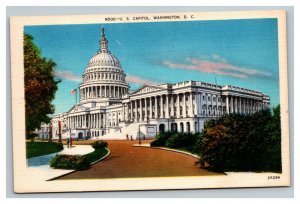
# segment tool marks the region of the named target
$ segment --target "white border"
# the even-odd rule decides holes
[[[31,182],[27,178],[30,173],[26,167],[25,153],[25,141],[24,137],[25,123],[24,117],[19,117],[25,115],[24,110],[24,90],[22,81],[23,75],[23,29],[24,25],[41,25],[64,24],[76,24],[105,23],[104,18],[110,16],[120,16],[125,17],[142,16],[146,13],[124,14],[87,15],[83,16],[49,16],[27,17],[11,17],[11,54],[12,80],[13,124],[14,168],[14,187],[16,192],[58,192],[81,191],[139,190],[162,189],[183,189],[208,188],[256,187],[277,186],[289,186],[290,182],[289,165],[288,111],[286,48],[285,15],[285,11],[271,11],[267,11],[205,12],[161,13],[154,15],[194,15],[194,20],[244,19],[263,18],[278,18],[279,59],[280,75],[280,97],[282,125],[282,148],[283,170],[280,180],[268,180],[267,177],[273,175],[279,175],[274,173],[250,173],[232,174],[225,177],[218,176],[184,177],[162,178],[153,178],[113,179],[81,180],[53,181],[46,183],[39,181],[35,181],[34,186],[27,184]],[[174,21],[172,20],[156,20],[156,22],[163,21]],[[151,21],[133,21],[131,22],[149,22]]]

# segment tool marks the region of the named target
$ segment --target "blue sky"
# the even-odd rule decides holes
[[[222,85],[228,84],[261,91],[271,97],[271,107],[279,104],[278,40],[277,33],[277,19],[247,19],[243,20],[224,20],[177,22],[135,23],[109,24],[27,26],[24,29],[26,33],[33,35],[34,41],[41,50],[44,57],[51,58],[57,63],[56,74],[62,81],[59,85],[59,89],[53,102],[56,108],[56,113],[68,111],[75,102],[75,97],[69,94],[71,90],[78,87],[81,81],[81,77],[89,60],[99,48],[100,30],[104,25],[106,36],[109,42],[109,49],[120,61],[124,70],[127,75],[127,79],[132,89],[136,89],[144,83],[158,84],[163,83],[174,83],[186,80],[197,80]]]

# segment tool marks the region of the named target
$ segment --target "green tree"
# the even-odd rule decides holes
[[[60,80],[56,80],[54,74],[54,69],[56,65],[52,59],[47,59],[44,57],[42,57],[40,49],[34,44],[32,36],[28,34],[24,34],[24,75],[25,97],[25,106],[26,128],[26,134],[28,134],[35,129],[40,127],[41,122],[49,123],[50,119],[49,114],[54,114],[55,107],[51,103],[55,96],[55,92],[57,91]]]
[[[196,143],[196,149],[201,158],[199,163],[203,164],[207,164],[213,169],[219,171],[272,171],[281,172],[281,140],[280,117],[280,109],[278,105],[271,113],[271,109],[265,109],[251,115],[229,114],[224,116],[217,120],[212,120],[207,122],[201,135]]]

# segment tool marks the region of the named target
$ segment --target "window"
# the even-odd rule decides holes
[[[216,97],[213,97],[213,102],[216,102]]]
[[[206,100],[206,96],[202,96],[202,99],[205,100]]]
[[[208,97],[208,101],[211,101],[211,97]]]

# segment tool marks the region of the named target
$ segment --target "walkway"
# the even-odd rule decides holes
[[[70,148],[67,148],[66,144],[65,146],[64,144],[64,149],[61,151],[56,153],[40,156],[27,159],[27,163],[29,167],[37,166],[36,167],[43,165],[47,165],[52,158],[55,157],[56,154],[60,154],[75,155],[82,155],[87,154],[94,151],[94,149],[89,145],[74,145]]]
[[[62,177],[58,179],[78,179],[101,178],[121,178],[144,177],[159,177],[184,176],[218,175],[216,173],[202,169],[195,165],[197,159],[193,157],[184,154],[158,149],[142,147],[135,147],[132,145],[137,143],[137,141],[108,141],[108,146],[111,152],[109,156],[102,161],[93,165],[90,169],[83,171],[77,171]]]
[[[49,180],[49,179],[74,171],[72,170],[68,170],[54,169],[50,167],[49,162],[56,154],[81,155],[87,154],[94,151],[94,149],[90,146],[92,145],[76,145],[71,148],[67,148],[67,146],[64,146],[64,150],[60,152],[52,154],[36,157],[31,158],[27,160],[28,168],[32,173],[31,175],[33,180]]]

